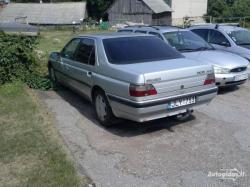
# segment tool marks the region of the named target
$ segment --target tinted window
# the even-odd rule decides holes
[[[80,41],[80,39],[74,39],[70,41],[65,47],[62,51],[61,54],[62,57],[65,58],[73,60],[74,58],[74,56],[76,49],[77,48]]]
[[[146,34],[148,32],[140,30],[136,30],[135,33],[141,33]]]
[[[154,35],[156,36],[162,40],[163,40],[163,39],[159,33],[153,32],[149,32],[149,34]]]
[[[82,39],[80,43],[78,48],[77,49],[75,56],[75,60],[82,63],[87,64],[95,65],[95,45],[94,40],[90,39]]]
[[[183,56],[178,52],[170,46],[163,41],[155,37],[151,36],[141,36],[139,37],[126,37],[118,38],[104,39],[103,42],[106,54],[108,59],[110,63],[119,64],[127,64],[147,62],[153,61],[166,60],[171,59],[182,58]]]
[[[208,41],[208,30],[206,29],[195,29],[191,31],[198,35],[206,41]]]
[[[214,44],[222,45],[229,44],[229,42],[223,34],[218,31],[214,30],[210,30],[209,35],[209,37],[208,42]]]
[[[124,30],[120,30],[117,32],[133,32],[133,30],[125,29]]]

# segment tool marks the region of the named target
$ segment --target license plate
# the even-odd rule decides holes
[[[245,75],[241,75],[235,76],[235,81],[240,81],[248,79],[248,74],[243,74]]]
[[[185,98],[172,101],[169,103],[168,104],[167,109],[171,109],[178,108],[180,107],[189,105],[197,103],[196,102],[196,97],[188,97],[190,98]]]

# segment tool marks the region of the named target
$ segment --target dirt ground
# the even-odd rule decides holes
[[[246,84],[234,89],[228,89],[221,91],[218,96],[209,106],[205,106],[194,112],[193,118],[185,122],[178,122],[171,119],[163,119],[143,124],[126,121],[122,121],[117,125],[111,128],[106,129],[98,124],[92,111],[90,103],[86,101],[77,95],[65,88],[55,92],[38,92],[39,97],[46,103],[50,112],[54,114],[56,127],[68,147],[76,162],[80,173],[88,175],[94,181],[97,186],[126,186],[130,187],[135,186],[183,186],[187,187],[202,186],[250,186],[250,123],[249,118],[250,114],[249,110],[250,106],[250,81]],[[225,173],[230,172],[238,175],[238,177],[223,176],[226,178],[222,179],[218,175]],[[210,176],[217,173],[217,176]]]

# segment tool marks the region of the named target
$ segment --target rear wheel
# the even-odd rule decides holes
[[[54,68],[50,66],[49,69],[49,75],[51,82],[53,90],[54,88],[55,90],[58,86],[58,84],[55,72]]]
[[[94,110],[98,119],[98,120],[103,126],[107,127],[113,125],[115,117],[113,114],[112,110],[105,95],[103,91],[96,91],[94,95],[93,106],[94,104]]]

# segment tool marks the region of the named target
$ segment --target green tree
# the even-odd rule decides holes
[[[108,8],[114,1],[115,0],[87,0],[87,5],[89,16],[96,19],[99,19],[105,15],[105,12]]]
[[[232,9],[233,16],[239,17],[250,16],[250,0],[235,0],[233,4]]]
[[[239,17],[250,16],[250,0],[208,0],[208,14],[209,16],[218,17]]]
[[[225,10],[226,6],[226,4],[224,0],[208,0],[208,9],[207,13],[209,16],[218,17],[219,17],[223,15],[223,11]]]
[[[225,0],[225,3],[229,6],[233,6],[235,0]]]

